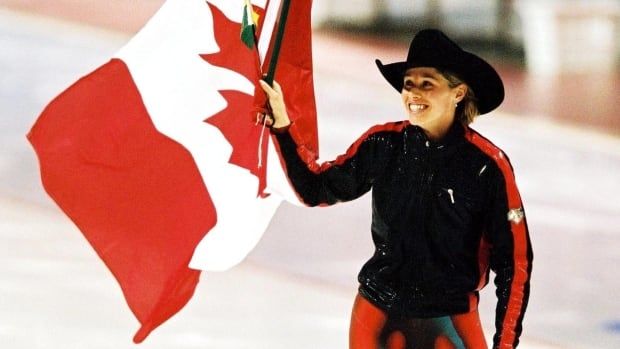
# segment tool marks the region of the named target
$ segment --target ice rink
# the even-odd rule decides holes
[[[102,64],[130,38],[127,34],[25,13],[0,9],[0,348],[134,348],[131,339],[138,326],[123,299],[118,285],[80,233],[42,191],[36,157],[25,136],[45,105],[72,82]],[[620,137],[553,122],[544,115],[509,113],[501,108],[491,115],[482,117],[472,125],[509,154],[525,206],[534,250],[534,265],[530,303],[525,318],[521,348],[620,349],[620,280],[617,270],[620,260]],[[226,273],[204,273],[193,300],[138,347],[147,348],[347,348],[349,313],[356,290],[356,274],[373,249],[370,238],[370,201],[367,195],[357,201],[328,208],[299,208],[283,203],[260,244],[242,265]],[[399,96],[384,81],[373,64],[376,57],[388,62],[402,58],[404,48],[319,32],[314,37],[315,79],[322,160],[330,160],[349,146],[368,126],[404,117]],[[494,292],[492,283],[482,293],[481,308],[484,325],[492,335]]]

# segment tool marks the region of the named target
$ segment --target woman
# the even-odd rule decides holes
[[[279,85],[260,84],[268,95],[273,116],[270,122],[285,162],[288,177],[299,195],[308,206],[327,205],[355,199],[372,189],[372,237],[377,251],[361,269],[358,278],[360,285],[352,313],[350,332],[350,348],[487,348],[477,309],[479,290],[486,285],[490,269],[494,271],[497,289],[496,330],[492,348],[513,348],[517,346],[529,293],[532,254],[527,225],[509,161],[503,152],[468,126],[476,115],[488,113],[500,105],[504,97],[503,83],[494,69],[478,56],[463,50],[438,30],[422,30],[412,40],[406,61],[384,65],[377,60],[379,71],[400,94],[408,119],[372,127],[336,160],[319,165],[303,159],[303,144],[297,144]]]

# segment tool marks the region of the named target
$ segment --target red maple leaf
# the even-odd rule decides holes
[[[254,83],[257,83],[260,73],[258,53],[256,48],[250,49],[242,42],[240,37],[241,29],[241,24],[228,19],[219,8],[209,3],[210,8],[213,16],[213,24],[215,29],[216,41],[220,49],[217,53],[209,54],[201,54],[200,56],[211,64],[233,70],[241,74]]]
[[[259,178],[259,194],[265,188],[265,178],[267,142],[268,132],[263,132],[261,125],[256,125],[254,121],[255,117],[255,97],[238,91],[218,91],[227,100],[227,107],[220,112],[206,119],[206,122],[218,128],[234,149],[228,162],[246,169]],[[220,49],[217,53],[199,55],[211,64],[235,71],[244,76],[253,83],[257,92],[262,93],[258,86],[258,80],[260,75],[259,60],[256,45],[253,50],[244,45],[240,38],[241,24],[230,20],[215,6],[209,4],[213,17],[213,22],[215,30],[216,40]],[[259,146],[263,147],[260,151],[262,155],[259,160]],[[261,143],[261,134],[263,138]]]
[[[254,105],[254,97],[235,90],[225,90],[220,92],[227,102],[227,107],[220,112],[204,120],[208,123],[220,129],[227,141],[232,145],[233,149],[229,162],[249,170],[253,174],[262,179],[264,172],[264,164],[259,169],[259,144],[262,133],[265,138],[269,133],[267,129],[263,132],[261,124],[256,125],[248,119],[248,111],[253,109]],[[261,152],[266,155],[267,147],[266,139],[263,139]]]

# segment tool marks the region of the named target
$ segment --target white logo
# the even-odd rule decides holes
[[[524,217],[524,213],[522,208],[520,207],[518,208],[512,209],[508,212],[507,216],[508,220],[516,224],[518,224],[522,221]]]

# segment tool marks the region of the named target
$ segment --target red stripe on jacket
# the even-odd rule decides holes
[[[506,312],[504,318],[501,340],[499,344],[499,348],[512,348],[516,335],[515,329],[522,314],[523,301],[525,289],[524,288],[529,278],[529,274],[528,247],[526,225],[522,221],[518,224],[511,220],[511,228],[513,240],[514,275],[511,286]],[[509,162],[504,155],[502,150],[470,128],[466,128],[466,139],[494,160],[502,172],[505,182],[508,201],[509,210],[522,208],[522,202],[517,187],[513,171]]]
[[[293,139],[297,145],[297,150],[298,154],[302,160],[307,166],[309,170],[316,174],[323,172],[333,166],[342,164],[355,155],[362,143],[372,135],[381,132],[386,131],[401,132],[410,123],[400,121],[398,122],[391,122],[380,125],[376,125],[370,128],[351,145],[344,154],[340,155],[333,161],[327,161],[320,164],[316,162],[317,157],[315,153],[311,151],[302,144],[300,144],[301,137],[297,134],[296,129],[297,128],[291,127],[290,131]]]
[[[476,290],[479,291],[485,286],[487,285],[488,281],[488,276],[489,260],[491,245],[484,236],[481,239],[478,252],[478,256],[479,270],[480,279]]]

